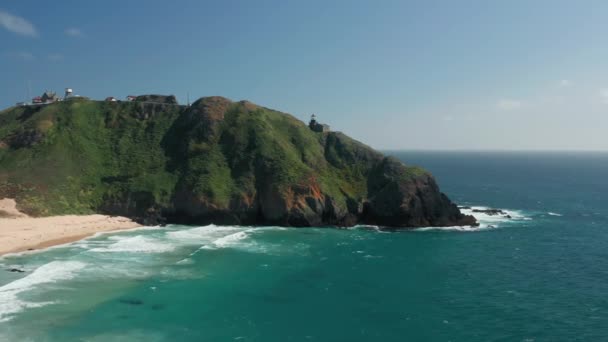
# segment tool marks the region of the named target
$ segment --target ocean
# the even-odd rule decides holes
[[[360,226],[352,229],[206,226],[202,227],[186,226],[146,227],[131,231],[102,235],[34,254],[9,256],[0,259],[0,341],[427,341],[608,341],[608,154],[597,153],[451,152],[388,152],[407,163],[423,166],[434,174],[442,190],[461,206],[505,209],[511,218],[478,214],[481,227],[428,228],[396,232],[383,232],[373,227]],[[3,271],[14,267],[25,269],[25,274]]]

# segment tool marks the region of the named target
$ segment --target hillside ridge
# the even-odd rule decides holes
[[[461,214],[457,207],[441,192],[431,174],[420,168],[407,166],[339,132],[314,132],[304,123],[290,115],[245,101],[234,101],[218,96],[200,98],[190,106],[180,106],[165,97],[162,104],[151,102],[152,96],[142,96],[145,101],[121,102],[94,101],[83,99],[38,106],[14,107],[0,112],[0,197],[15,198],[21,211],[33,216],[99,213],[126,216],[147,224],[170,222],[198,224],[208,223],[258,225],[309,226],[370,224],[391,227],[475,225],[475,218]]]

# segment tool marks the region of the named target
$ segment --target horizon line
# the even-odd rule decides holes
[[[403,149],[395,148],[378,148],[377,150],[385,152],[425,152],[460,153],[464,152],[469,153],[608,153],[608,150],[578,149],[423,149],[425,148],[415,149],[407,148]]]

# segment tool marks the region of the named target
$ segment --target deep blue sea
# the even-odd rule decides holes
[[[274,227],[178,226],[154,227],[98,236],[69,245],[29,255],[8,256],[0,259],[0,341],[17,341],[369,341],[608,341],[608,154],[595,153],[417,152],[389,152],[408,163],[423,166],[435,174],[441,189],[460,205],[506,209],[512,218],[479,215],[481,228],[426,229],[389,233],[364,226],[346,230],[325,228],[289,229]],[[21,274],[2,271],[13,266],[28,271]]]

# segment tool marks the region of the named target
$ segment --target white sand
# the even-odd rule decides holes
[[[37,218],[30,217],[17,210],[15,201],[11,199],[0,199],[0,255],[44,248],[76,241],[92,235],[98,232],[104,232],[138,227],[140,225],[127,218],[102,215],[86,215],[80,216],[72,215]]]

